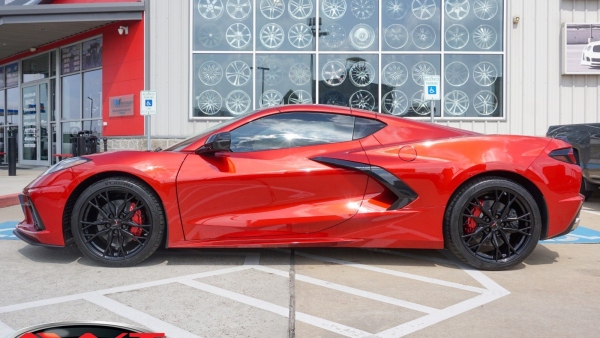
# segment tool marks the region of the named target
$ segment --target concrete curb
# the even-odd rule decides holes
[[[18,194],[13,194],[0,196],[0,208],[3,208],[11,206],[17,205],[20,203],[18,198],[19,194],[17,193]]]

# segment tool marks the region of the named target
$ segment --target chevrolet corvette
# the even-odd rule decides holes
[[[503,270],[521,263],[533,251],[539,240],[563,235],[577,227],[584,197],[579,194],[582,174],[569,143],[556,139],[524,136],[486,135],[398,117],[342,107],[318,105],[293,105],[269,108],[233,118],[164,150],[110,152],[66,159],[51,167],[26,187],[20,197],[25,218],[15,229],[16,236],[33,245],[61,247],[74,243],[87,258],[107,266],[131,266],[144,261],[160,246],[179,248],[335,247],[448,249],[461,260],[478,269]]]

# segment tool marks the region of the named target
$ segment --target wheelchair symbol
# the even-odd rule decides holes
[[[153,103],[152,105],[152,100],[145,100],[145,106],[148,107],[152,107]]]
[[[428,93],[431,94],[436,94],[436,86],[429,86],[428,89]]]

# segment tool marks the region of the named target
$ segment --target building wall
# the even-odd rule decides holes
[[[149,36],[150,60],[150,90],[157,90],[157,115],[151,118],[151,132],[153,138],[183,138],[197,133],[218,122],[192,122],[188,120],[190,96],[189,92],[190,46],[189,25],[190,21],[189,4],[187,0],[170,1],[164,0],[150,0],[147,14],[150,24]]]
[[[600,1],[572,0],[508,0],[507,5],[507,50],[508,60],[506,73],[507,81],[507,121],[465,121],[437,122],[446,125],[489,134],[504,133],[530,135],[545,135],[548,126],[558,124],[600,122],[600,75],[561,75],[562,43],[562,24],[568,22],[600,22]],[[212,125],[214,121],[189,121],[189,70],[190,41],[189,32],[190,17],[188,0],[169,1],[165,0],[148,0],[149,6],[150,82],[150,89],[158,91],[158,115],[152,118],[152,137],[180,138],[199,132]],[[519,24],[513,24],[511,19],[516,16],[520,17]]]

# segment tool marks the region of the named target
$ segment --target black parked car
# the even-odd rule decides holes
[[[574,148],[577,164],[581,166],[583,170],[583,179],[580,192],[588,199],[600,185],[600,123],[594,123],[592,124],[580,124],[566,125],[550,126],[547,133],[548,137],[560,139],[570,143]]]

